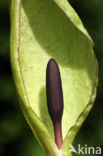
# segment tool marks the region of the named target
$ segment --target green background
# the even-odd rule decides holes
[[[10,41],[10,21],[8,5],[8,1],[6,0],[0,0],[0,156],[43,156],[45,155],[40,146],[34,137],[29,127],[26,122],[22,113],[21,110],[17,97],[15,87],[13,82],[10,64],[10,55],[9,51],[10,47],[9,43]],[[80,144],[84,147],[85,145],[94,147],[99,146],[103,149],[103,103],[103,66],[103,13],[103,0],[68,0],[77,12],[82,20],[85,26],[92,38],[94,42],[94,49],[99,65],[99,82],[97,96],[94,106],[92,110],[89,114],[86,120],[82,126],[78,134],[75,139],[74,144],[74,145],[77,150],[77,145]]]

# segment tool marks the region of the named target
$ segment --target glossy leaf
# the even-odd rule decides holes
[[[44,1],[36,0],[12,0],[11,3],[11,61],[14,79],[19,97],[22,109],[26,119],[36,137],[48,156],[71,155],[69,151],[69,146],[72,142],[76,134],[80,127],[93,105],[96,93],[97,77],[97,64],[96,59],[94,55],[93,48],[93,43],[90,37],[77,14],[66,0],[42,0]],[[62,146],[61,150],[58,150],[54,140],[54,135],[52,122],[49,115],[47,107],[46,96],[46,68],[49,58],[54,58],[57,62],[60,69],[63,88],[64,102],[64,109],[62,122],[63,136],[64,142]]]

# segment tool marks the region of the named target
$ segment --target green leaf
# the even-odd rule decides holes
[[[11,3],[11,61],[14,79],[19,97],[21,105],[22,110],[26,119],[34,134],[45,151],[48,156],[60,156],[58,155],[70,156],[71,154],[69,151],[70,146],[68,145],[72,144],[74,138],[76,134],[86,117],[93,105],[96,93],[97,77],[97,64],[96,59],[94,55],[93,48],[93,42],[77,14],[66,0],[24,0],[12,0]],[[63,136],[64,141],[61,150],[58,150],[54,140],[54,135],[52,122],[48,113],[47,105],[46,100],[46,93],[45,89],[46,83],[45,76],[46,78],[46,67],[47,63],[50,58],[54,58],[57,62],[60,69],[63,87],[64,103],[64,109],[62,122]]]

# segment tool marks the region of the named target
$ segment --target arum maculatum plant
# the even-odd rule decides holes
[[[47,156],[71,156],[72,154],[69,150],[72,143],[80,127],[87,116],[93,105],[94,100],[96,95],[97,77],[97,64],[96,59],[94,55],[93,48],[93,43],[91,38],[86,30],[77,14],[66,0],[11,0],[11,7],[10,5],[11,13],[11,61],[14,79],[16,86],[22,110],[27,121],[32,130],[33,133],[37,139],[44,150]]]

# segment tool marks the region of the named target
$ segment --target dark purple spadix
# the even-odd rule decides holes
[[[62,123],[61,119],[62,121],[63,107],[63,97],[62,86],[60,74],[59,68],[55,60],[54,59],[50,59],[47,66],[46,75],[46,86],[47,100],[48,110],[52,120],[54,128],[55,140],[56,143],[59,149],[60,149],[63,141],[62,138]]]

